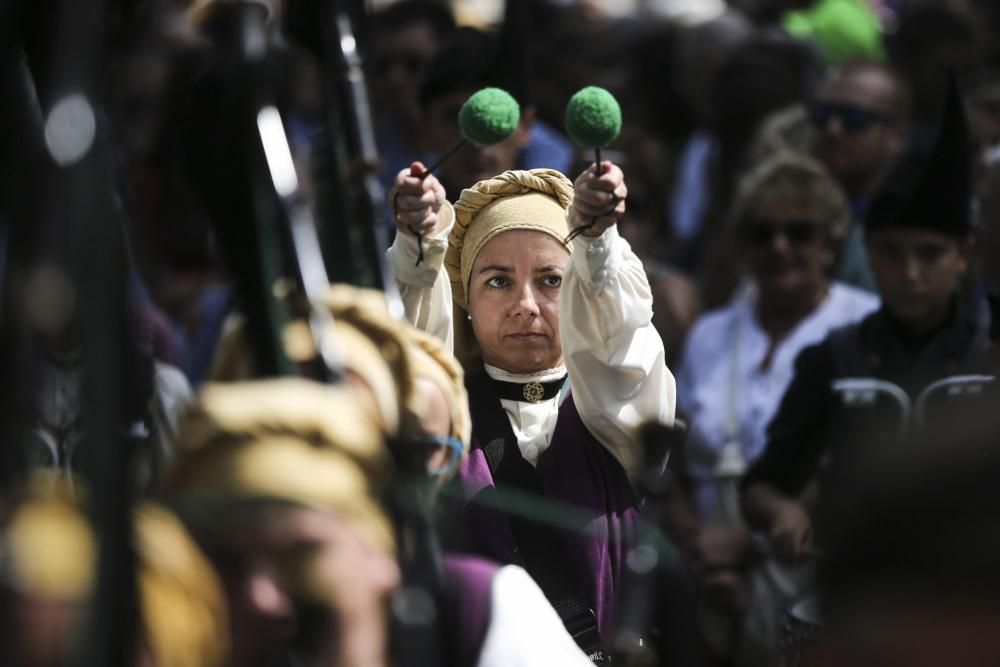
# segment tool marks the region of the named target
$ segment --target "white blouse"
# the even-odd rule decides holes
[[[695,508],[702,519],[710,519],[716,510],[717,496],[716,478],[739,471],[760,456],[766,443],[766,429],[774,415],[794,374],[794,361],[803,348],[821,342],[832,329],[858,321],[878,307],[879,299],[868,292],[834,282],[824,301],[776,345],[767,368],[762,365],[771,345],[770,338],[756,319],[757,299],[754,288],[742,289],[726,307],[701,315],[689,332],[678,377],[679,406],[689,420],[687,452],[689,473],[694,486]],[[741,465],[733,465],[734,454]]]
[[[652,296],[642,264],[613,226],[598,238],[579,236],[572,242],[571,257],[562,285],[560,299],[560,325],[563,353],[575,404],[586,427],[622,465],[631,478],[637,475],[642,462],[641,449],[634,437],[637,428],[650,420],[673,424],[676,393],[673,376],[665,364],[663,343],[652,324]],[[423,238],[425,261],[416,267],[417,243],[415,236],[399,233],[389,251],[409,321],[440,339],[452,350],[454,342],[451,286],[443,262],[454,217],[450,205],[440,210],[447,227],[434,236]],[[502,400],[523,455],[532,464],[551,442],[559,410],[558,398],[535,404]],[[521,382],[558,377],[560,368],[529,376],[514,376],[496,368],[485,369],[493,378]]]

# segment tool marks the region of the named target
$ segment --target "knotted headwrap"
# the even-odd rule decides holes
[[[63,480],[46,471],[34,475],[27,481],[23,496],[12,509],[10,517],[4,527],[4,548],[0,555],[0,573],[4,582],[22,593],[40,598],[78,602],[85,600],[92,592],[97,559],[97,544],[85,514],[69,485]]]
[[[445,259],[455,303],[464,309],[468,310],[468,289],[472,268],[477,256],[488,241],[503,232],[520,229],[543,232],[563,242],[569,233],[566,212],[573,199],[573,184],[566,176],[552,169],[536,169],[528,171],[508,171],[494,178],[478,182],[470,188],[464,190],[454,206],[456,222],[449,237],[449,245]]]
[[[374,500],[373,480],[383,479],[388,461],[380,433],[371,413],[360,406],[353,391],[294,378],[244,383],[206,386],[186,419],[181,436],[182,447],[166,488],[170,502],[188,523],[211,525],[239,516],[240,509],[252,509],[260,503],[284,503],[334,512],[351,523],[371,546],[389,551],[393,543],[389,522]]]
[[[407,356],[408,344],[399,332],[400,323],[389,314],[383,294],[375,290],[358,288],[347,285],[331,285],[323,300],[335,319],[335,346],[340,350],[346,369],[368,386],[380,428],[385,435],[395,437],[400,429],[401,405],[411,398],[413,388]],[[250,379],[256,376],[245,331],[245,319],[238,315],[229,317],[217,347],[210,376],[212,382],[233,382]],[[311,331],[304,321],[296,320],[289,324],[282,333],[282,340],[286,354],[293,362],[304,363],[314,358],[316,351]]]
[[[452,421],[450,435],[463,443],[463,454],[468,451],[472,427],[467,394],[464,384],[464,373],[461,366],[453,356],[446,351],[438,339],[412,327],[407,327],[404,331],[412,343],[411,356],[414,377],[426,379],[434,383],[440,389],[447,400]]]
[[[141,593],[141,605],[146,641],[158,667],[216,667],[225,664],[228,649],[227,634],[227,614],[222,589],[210,564],[197,548],[179,521],[163,508],[145,502],[135,513],[135,542],[139,563],[137,574]]]

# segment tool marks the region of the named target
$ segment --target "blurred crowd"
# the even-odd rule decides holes
[[[0,663],[14,665],[446,667],[610,664],[719,667],[1000,664],[1000,447],[1000,100],[1000,5],[989,0],[452,0],[105,0],[101,2],[0,0],[0,120],[0,369]],[[621,107],[622,131],[599,154],[568,139],[565,115],[569,97],[590,84],[610,90]],[[507,90],[521,106],[516,129],[497,144],[463,143],[458,111],[483,87]]]

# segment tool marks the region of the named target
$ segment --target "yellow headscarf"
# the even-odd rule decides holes
[[[475,259],[487,242],[502,232],[520,229],[543,232],[563,242],[569,234],[566,212],[573,199],[573,184],[566,176],[552,169],[536,169],[528,171],[508,171],[494,178],[478,182],[471,188],[465,189],[454,206],[456,222],[450,235],[445,261],[451,283],[455,303],[467,311],[469,279]]]
[[[90,596],[96,568],[97,546],[89,523],[67,482],[48,472],[39,472],[28,481],[21,500],[15,507],[5,526],[3,558],[6,571],[16,589],[28,595],[72,602],[82,602]]]
[[[178,521],[163,509],[147,503],[134,512],[137,577],[144,639],[156,665],[163,667],[222,667],[228,655],[227,616],[223,593],[213,570]],[[97,563],[97,543],[82,506],[81,492],[72,493],[64,480],[40,472],[29,481],[25,493],[6,525],[3,558],[6,571],[17,591],[31,597],[80,604],[89,599],[96,579]]]
[[[390,315],[383,292],[372,289],[365,289],[343,284],[332,284],[327,290],[324,300],[337,323],[338,332],[342,324],[353,327],[374,344],[377,357],[366,351],[363,356],[354,356],[363,350],[361,344],[351,345],[347,336],[339,336],[336,342],[344,347],[348,367],[364,379],[381,404],[390,401],[395,401],[397,426],[388,434],[397,435],[400,428],[401,413],[412,400],[415,392],[411,368],[409,345],[403,331],[409,324]],[[383,370],[375,367],[389,368],[392,383],[386,383]]]
[[[467,394],[464,384],[464,373],[460,364],[444,347],[438,339],[413,327],[407,327],[404,331],[411,342],[411,356],[414,377],[426,379],[434,383],[447,399],[451,416],[451,436],[459,440],[463,445],[463,454],[468,451],[472,427]],[[423,406],[415,405],[412,411],[418,415],[422,413]]]
[[[135,542],[138,555],[137,572],[146,642],[158,667],[212,667],[224,665],[228,652],[227,612],[221,587],[211,566],[195,545],[179,521],[163,508],[147,503],[137,509],[135,516]]]
[[[389,521],[376,503],[373,481],[384,479],[389,462],[378,427],[371,414],[360,406],[356,397],[350,390],[298,379],[281,379],[205,387],[182,427],[181,440],[183,446],[167,482],[167,495],[171,503],[189,522],[214,524],[239,515],[240,509],[253,508],[260,502],[282,502],[335,512],[351,522],[371,546],[391,552],[394,543]]]
[[[386,436],[395,436],[399,433],[401,405],[412,398],[413,386],[409,372],[408,347],[398,330],[403,324],[390,316],[382,292],[345,285],[331,285],[324,300],[335,320],[335,345],[340,351],[347,370],[359,378],[369,388],[381,430]],[[233,315],[227,322],[217,347],[210,376],[212,382],[233,382],[251,379],[257,375],[245,333],[245,319],[240,315]],[[303,363],[312,359],[316,351],[311,331],[304,321],[295,321],[288,325],[281,336],[287,356],[294,362]]]

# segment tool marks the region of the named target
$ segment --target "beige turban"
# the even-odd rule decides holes
[[[368,386],[382,433],[393,436],[397,435],[400,425],[401,404],[411,399],[413,391],[407,356],[408,343],[402,338],[398,329],[404,324],[390,316],[383,294],[377,290],[358,288],[348,285],[331,285],[324,297],[324,305],[330,309],[336,323],[334,345],[340,350],[347,370]],[[209,378],[215,382],[233,382],[251,379],[257,375],[245,331],[245,317],[234,315],[228,319],[217,347]],[[309,362],[315,356],[316,350],[311,331],[305,321],[297,320],[289,324],[283,332],[283,344],[288,358],[297,363]]]
[[[468,450],[471,437],[471,419],[468,403],[468,397],[464,384],[464,373],[460,364],[443,346],[438,339],[413,327],[407,327],[404,331],[411,344],[412,373],[415,378],[429,380],[439,388],[447,400],[452,421],[450,435],[463,443],[463,453]],[[417,415],[422,414],[423,406],[415,405],[413,410]]]
[[[14,508],[4,530],[3,566],[18,591],[35,597],[77,602],[85,600],[91,593],[96,569],[97,545],[88,521],[67,482],[46,471],[35,475],[27,481],[23,499]]]
[[[379,430],[370,413],[363,409],[353,391],[298,379],[283,379],[225,385],[208,385],[188,415],[181,433],[182,448],[167,483],[167,497],[187,521],[209,524],[220,522],[240,507],[252,507],[254,501],[278,501],[334,512],[350,521],[374,548],[392,549],[392,532],[386,517],[375,501],[374,480],[384,479],[388,459]]]
[[[395,402],[395,427],[386,431],[395,436],[400,428],[400,413],[411,400],[415,391],[409,359],[409,344],[401,330],[408,324],[391,316],[383,293],[377,290],[360,288],[344,284],[333,284],[328,288],[324,300],[337,322],[338,332],[342,325],[353,327],[375,345],[378,358],[370,358],[370,352],[365,352],[362,356],[354,357],[362,348],[360,341],[355,345],[349,345],[350,340],[347,336],[339,337],[336,342],[344,346],[347,366],[367,383],[383,411],[391,409],[390,402]],[[389,369],[392,382],[387,386],[382,371],[378,366]]]
[[[146,642],[157,667],[213,667],[225,664],[228,650],[227,614],[222,589],[213,569],[177,519],[163,508],[147,503],[137,509],[135,515],[135,543],[138,556],[137,572]]]
[[[142,633],[154,663],[161,667],[219,667],[225,663],[228,651],[226,611],[222,590],[214,571],[178,521],[162,508],[146,503],[134,512],[135,540]],[[78,486],[72,492],[66,482],[45,472],[30,479],[5,528],[4,567],[17,591],[36,598],[74,603],[83,602],[91,594],[97,575],[97,543],[85,513],[85,495]]]
[[[543,232],[563,243],[569,233],[566,212],[573,199],[573,186],[571,181],[558,171],[547,169],[536,169],[528,171],[508,171],[494,178],[478,182],[471,188],[463,190],[460,199],[454,205],[456,221],[450,236],[445,262],[451,282],[455,302],[464,309],[468,309],[468,290],[471,272],[476,258],[487,242],[502,232],[521,229]]]

